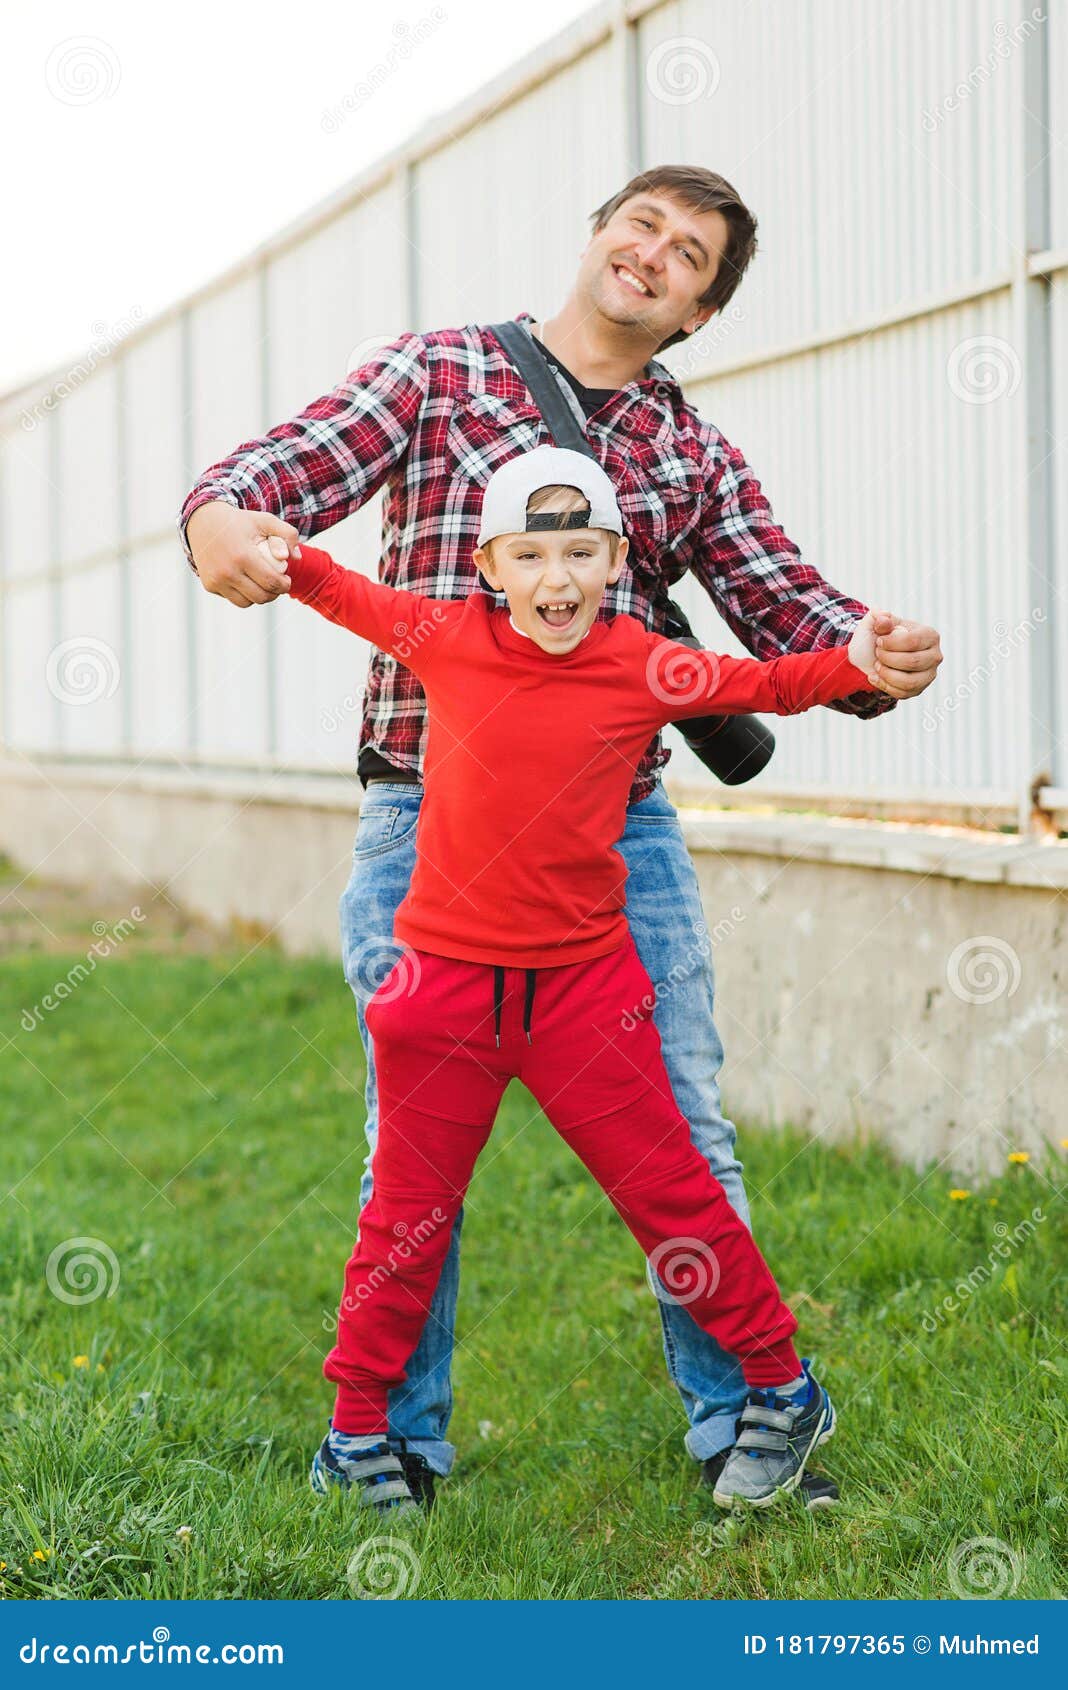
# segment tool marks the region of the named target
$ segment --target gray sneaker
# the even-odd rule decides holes
[[[837,1420],[828,1393],[811,1374],[808,1358],[802,1358],[802,1367],[809,1384],[809,1395],[800,1402],[777,1396],[774,1389],[751,1391],[738,1423],[740,1433],[713,1491],[715,1503],[722,1507],[746,1506],[765,1507],[801,1486],[808,1460],[818,1446],[832,1438]]]
[[[391,1450],[385,1438],[370,1447],[363,1440],[330,1430],[313,1459],[309,1480],[312,1490],[321,1496],[333,1489],[354,1492],[361,1502],[380,1514],[387,1514],[392,1518],[421,1516],[422,1511],[407,1482],[401,1459]]]

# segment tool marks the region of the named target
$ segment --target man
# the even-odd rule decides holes
[[[641,173],[598,209],[570,293],[556,315],[537,325],[526,310],[516,318],[575,390],[595,452],[614,483],[630,542],[629,567],[605,597],[606,614],[627,612],[661,632],[658,586],[692,571],[743,644],[758,658],[842,643],[868,608],[823,581],[776,525],[768,502],[742,454],[690,407],[656,353],[696,332],[731,300],[756,249],[756,221],[724,178],[698,167],[664,166]],[[488,328],[471,324],[462,329],[403,334],[303,412],[204,472],[180,513],[187,553],[205,588],[243,608],[272,601],[291,584],[259,541],[277,535],[292,548],[347,516],[385,486],[382,580],[440,598],[464,598],[477,583],[473,561],[482,489],[497,465],[549,438],[530,396]],[[660,775],[668,754],[656,738],[638,767],[620,850],[627,866],[627,915],[642,964],[662,991],[654,1014],[675,1096],[697,1144],[743,1221],[749,1219],[733,1125],[721,1114],[718,1078],[723,1052],[713,1019],[714,974],[696,876]],[[382,955],[412,870],[425,732],[424,699],[416,679],[395,657],[374,651],[370,664],[357,769],[365,786],[350,877],[340,905],[344,960],[368,1060],[367,1133],[371,1154],[361,1190],[361,1207],[371,1197],[377,1106],[373,1053],[363,1012],[391,959]],[[434,1475],[448,1474],[455,1452],[445,1438],[451,1409],[450,1366],[458,1279],[460,1215],[423,1338],[389,1407],[391,1437],[414,1489],[432,1497]],[[746,1396],[741,1372],[666,1289],[658,1298],[668,1368],[688,1415],[687,1449],[712,1484],[723,1468]],[[877,621],[877,690],[857,692],[829,707],[870,719],[929,687],[942,660],[936,631],[916,622],[883,615]]]

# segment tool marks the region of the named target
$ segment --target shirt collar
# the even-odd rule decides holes
[[[681,389],[675,376],[662,362],[654,358],[647,365],[650,374],[635,379],[625,384],[618,392],[641,391],[652,388],[661,388],[668,383],[681,400]],[[518,312],[514,320],[522,324],[529,332],[530,326],[536,319],[528,310]]]

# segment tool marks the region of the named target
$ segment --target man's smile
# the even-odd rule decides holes
[[[657,297],[652,287],[647,283],[625,262],[613,263],[611,267],[615,275],[629,290],[647,298]]]

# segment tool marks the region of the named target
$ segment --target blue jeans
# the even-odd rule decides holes
[[[718,1077],[724,1054],[713,1020],[714,985],[711,946],[695,872],[672,804],[659,784],[646,799],[629,807],[620,849],[627,866],[627,918],[642,962],[657,990],[654,1018],[678,1106],[691,1125],[691,1136],[746,1225],[750,1224],[733,1126],[721,1113]],[[357,1018],[367,1058],[366,1096],[368,1153],[360,1193],[361,1209],[371,1196],[378,1107],[373,1047],[364,1017],[367,1003],[401,951],[392,936],[394,913],[407,892],[415,860],[415,835],[423,788],[415,784],[374,781],[364,794],[356,833],[351,874],[339,906],[344,974],[356,998]],[[406,1381],[389,1398],[390,1433],[426,1458],[437,1473],[448,1474],[456,1452],[446,1438],[453,1402],[450,1374],[459,1274],[461,1211],[422,1338],[408,1365]],[[660,1315],[668,1371],[679,1392],[690,1425],[685,1440],[688,1453],[699,1462],[732,1444],[747,1390],[738,1363],[696,1325],[687,1309],[665,1293],[654,1300]]]

